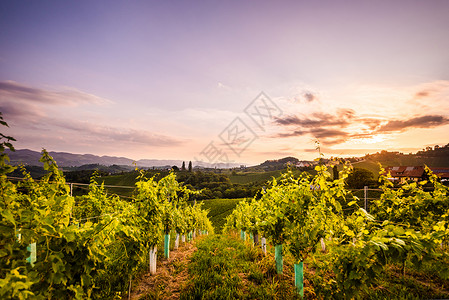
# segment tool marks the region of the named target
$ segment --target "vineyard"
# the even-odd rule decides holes
[[[448,284],[449,272],[448,240],[449,236],[449,207],[448,188],[440,183],[435,175],[429,174],[429,182],[413,182],[395,189],[385,176],[380,176],[382,194],[372,204],[369,212],[359,206],[360,200],[346,189],[344,180],[352,170],[349,166],[343,167],[338,180],[330,180],[331,176],[325,166],[316,166],[317,176],[304,173],[297,178],[290,172],[284,173],[281,179],[272,181],[270,186],[264,191],[260,200],[242,201],[227,219],[226,230],[235,234],[239,233],[242,240],[247,240],[249,235],[254,245],[260,245],[265,254],[268,240],[274,247],[274,262],[278,275],[285,272],[283,260],[286,255],[294,262],[294,280],[298,294],[307,298],[331,298],[335,299],[370,298],[447,298],[449,294]],[[438,282],[438,289],[431,291],[423,289],[412,293],[406,283],[408,272]],[[398,271],[403,282],[397,286],[392,286],[387,279],[392,270]],[[423,186],[430,183],[432,187],[431,191],[424,191]],[[306,279],[309,285],[303,286]],[[308,279],[304,274],[312,275]]]
[[[142,293],[141,298],[154,299],[162,298],[164,282],[154,283],[161,271],[168,273],[173,285],[175,274],[183,273],[182,282],[177,282],[177,297],[184,299],[298,299],[302,297],[324,299],[449,298],[449,192],[428,169],[429,180],[404,184],[398,188],[381,175],[381,192],[368,209],[362,208],[363,201],[345,187],[345,180],[351,172],[351,166],[345,165],[339,173],[338,179],[333,178],[324,164],[316,166],[314,175],[289,171],[271,180],[254,199],[217,200],[213,202],[191,202],[200,192],[179,184],[173,171],[161,178],[147,178],[144,171],[140,170],[132,196],[124,198],[108,193],[103,184],[98,184],[96,175],[92,177],[88,194],[73,197],[62,173],[53,159],[44,150],[41,158],[47,173],[40,181],[34,180],[22,166],[23,181],[13,182],[6,176],[16,168],[10,165],[4,149],[13,149],[12,138],[2,135],[0,166],[0,299],[124,299],[132,295],[132,286],[147,274],[152,288]],[[181,257],[186,248],[190,255],[183,255],[186,261],[170,260],[170,250]],[[218,227],[224,226],[224,234],[215,234],[210,216]],[[157,270],[163,260],[163,271]]]
[[[132,201],[123,200],[115,195],[108,195],[102,185],[98,185],[93,176],[88,195],[73,198],[61,172],[51,157],[44,151],[41,159],[48,173],[40,181],[35,181],[24,171],[25,180],[15,184],[8,180],[6,175],[14,168],[7,164],[7,156],[1,155],[0,191],[1,195],[0,244],[1,269],[0,274],[0,298],[5,299],[100,299],[119,298],[128,293],[133,277],[149,267],[151,273],[156,273],[157,250],[163,248],[164,258],[169,257],[171,235],[175,237],[175,249],[180,242],[189,241],[197,234],[213,233],[213,228],[207,216],[207,211],[201,209],[201,205],[188,205],[187,200],[197,192],[181,187],[172,173],[158,181],[146,178],[143,171],[137,182]],[[2,148],[11,146],[5,143]]]

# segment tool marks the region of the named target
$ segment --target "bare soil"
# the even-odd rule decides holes
[[[156,274],[151,276],[149,272],[142,275],[142,277],[138,279],[138,284],[134,283],[131,294],[130,299],[134,300],[141,299],[179,299],[183,284],[185,284],[188,280],[188,269],[187,267],[190,262],[193,252],[197,250],[194,242],[189,243],[181,243],[180,247],[176,250],[170,251],[170,257],[167,259],[158,257]],[[200,236],[197,240],[202,238]]]

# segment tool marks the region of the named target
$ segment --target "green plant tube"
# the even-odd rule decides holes
[[[246,232],[242,230],[241,231],[241,238],[244,242],[246,239]]]
[[[169,258],[169,252],[170,238],[170,234],[165,234],[164,245],[164,256],[165,258]]]
[[[34,266],[34,262],[36,262],[37,258],[36,251],[36,243],[32,243],[27,246],[27,250],[30,252],[30,256],[27,258],[26,259],[27,262],[31,264],[31,266]]]
[[[283,263],[282,248],[282,244],[280,245],[275,245],[275,258],[276,270],[278,274],[282,274],[283,272]]]
[[[297,289],[299,295],[302,297],[304,296],[303,283],[303,262],[299,262],[298,264],[294,264],[295,280],[295,285]]]

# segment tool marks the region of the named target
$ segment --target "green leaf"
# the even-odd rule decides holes
[[[66,240],[69,242],[71,242],[75,240],[75,233],[73,232],[66,232],[64,236],[65,236]]]
[[[9,221],[14,225],[16,225],[16,223],[14,219],[14,217],[10,210],[3,210],[2,213],[1,213],[4,218]]]
[[[0,257],[3,257],[8,255],[8,252],[4,249],[0,249]]]
[[[81,282],[83,286],[90,286],[91,284],[90,276],[89,276],[85,274],[84,274],[82,275],[81,276]]]
[[[396,243],[402,246],[405,246],[407,244],[401,239],[397,239],[396,237],[395,241]]]

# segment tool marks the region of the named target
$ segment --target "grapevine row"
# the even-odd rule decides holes
[[[41,161],[48,172],[38,183],[23,169],[25,180],[15,183],[8,180],[6,175],[14,169],[7,162],[7,156],[1,153],[0,168],[0,299],[105,299],[119,297],[126,291],[132,276],[147,268],[151,259],[150,271],[155,272],[156,248],[165,236],[165,256],[169,257],[168,246],[170,233],[175,233],[178,239],[175,244],[179,246],[179,236],[191,237],[198,231],[203,233],[213,231],[211,223],[207,217],[207,211],[202,210],[200,205],[188,205],[187,201],[191,195],[197,193],[179,185],[173,172],[158,181],[153,178],[146,178],[143,170],[137,180],[133,201],[126,201],[115,195],[107,195],[103,185],[97,185],[96,178],[92,178],[88,195],[72,197],[63,175],[52,158],[44,151]]]
[[[317,176],[304,173],[295,178],[292,172],[285,173],[279,180],[273,179],[267,189],[263,191],[260,198],[241,202],[227,219],[226,230],[240,230],[243,239],[247,231],[254,237],[254,243],[258,244],[259,233],[262,237],[262,247],[265,247],[265,237],[275,246],[275,265],[278,273],[283,273],[282,253],[289,252],[295,259],[295,282],[299,295],[304,296],[303,277],[303,264],[311,255],[321,266],[322,278],[328,278],[319,283],[318,289],[323,297],[342,298],[353,298],[367,292],[369,288],[376,285],[377,280],[387,264],[394,263],[402,265],[405,273],[406,261],[417,266],[428,261],[441,264],[440,273],[443,278],[449,278],[448,251],[447,243],[449,239],[449,197],[448,188],[439,182],[437,177],[428,170],[430,182],[424,181],[404,184],[397,190],[384,174],[380,176],[383,192],[379,199],[374,201],[369,212],[357,206],[358,198],[352,195],[345,187],[345,179],[351,171],[350,166],[345,166],[339,175],[339,179],[332,180],[326,166],[319,165],[315,168]],[[424,191],[423,185],[433,185],[432,191]],[[349,207],[357,209],[344,209]]]

